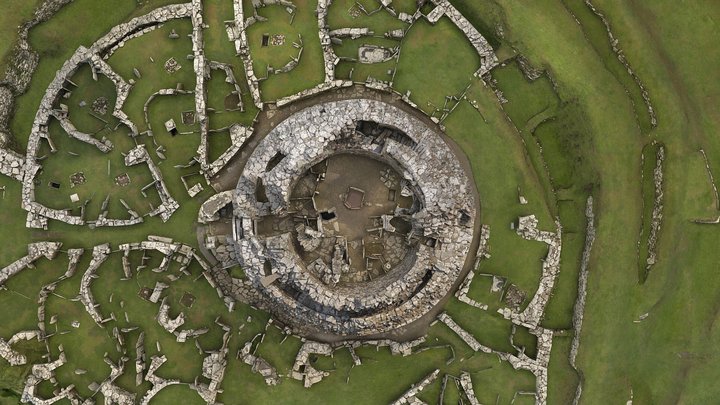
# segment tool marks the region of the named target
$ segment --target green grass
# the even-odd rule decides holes
[[[563,0],[563,3],[572,14],[579,20],[587,40],[592,47],[596,51],[606,67],[615,77],[627,91],[628,96],[632,101],[638,123],[645,134],[649,133],[652,129],[651,118],[640,87],[624,65],[620,61],[612,48],[605,24],[602,21],[582,0]],[[622,42],[618,45],[622,50]]]
[[[410,99],[421,109],[430,115],[437,108],[443,108],[446,96],[459,94],[466,88],[472,79],[472,75],[480,65],[479,57],[462,32],[447,18],[441,18],[434,26],[423,20],[417,21],[409,31],[404,41],[393,87],[402,94],[411,91]],[[434,49],[433,58],[428,58],[428,49]]]
[[[720,298],[714,281],[719,241],[716,227],[691,224],[690,219],[717,215],[698,148],[706,149],[712,168],[720,168],[720,114],[715,106],[720,85],[712,68],[720,63],[720,51],[711,39],[719,36],[713,7],[702,3],[594,1],[607,16],[629,60],[649,90],[661,124],[649,134],[667,146],[665,216],[658,249],[659,261],[643,285],[637,285],[637,242],[643,210],[639,159],[648,134],[648,119],[637,86],[612,55],[603,25],[579,0],[452,1],[498,49],[500,60],[510,60],[517,51],[550,72],[555,86],[545,78],[528,84],[513,62],[492,72],[510,102],[502,107],[490,90],[472,76],[480,61],[462,33],[445,18],[432,27],[422,19],[407,33],[394,86],[430,113],[471,84],[468,95],[442,124],[467,156],[481,195],[481,221],[491,225],[491,259],[483,261],[479,271],[501,275],[531,295],[537,286],[546,245],[522,240],[509,226],[520,215],[537,214],[542,229],[553,230],[552,218],[557,215],[564,226],[561,271],[542,326],[568,329],[584,235],[584,202],[589,193],[595,197],[598,233],[590,265],[589,293],[578,364],[585,376],[583,403],[620,403],[629,399],[631,388],[637,403],[712,403],[716,397],[718,329],[714,326]],[[208,324],[208,314],[216,314],[235,331],[247,324],[230,342],[229,365],[220,401],[227,403],[342,403],[352,398],[364,403],[388,403],[436,367],[453,375],[470,370],[481,403],[509,403],[517,391],[534,390],[534,376],[498,362],[496,356],[475,354],[441,323],[432,327],[423,353],[406,358],[390,356],[388,349],[359,348],[364,365],[353,369],[347,349],[317,360],[317,366],[332,374],[309,391],[292,379],[270,388],[233,354],[265,326],[268,316],[243,305],[230,315],[204,279],[193,281],[199,270],[193,267],[194,276],[178,282],[168,291],[172,314],[185,310],[191,326]],[[25,213],[18,207],[20,184],[0,177],[0,186],[8,187],[1,205],[0,265],[24,255],[27,241],[60,239],[69,247],[140,240],[151,233],[167,235],[186,243],[197,243],[192,226],[199,206],[211,191],[189,200],[178,178],[195,170],[172,168],[194,157],[199,140],[195,135],[171,137],[161,128],[164,121],[194,107],[192,96],[159,98],[150,105],[150,120],[158,143],[167,148],[168,161],[159,162],[172,194],[184,203],[167,224],[151,218],[141,228],[89,230],[51,222],[49,231],[24,230]],[[89,45],[112,26],[170,1],[151,1],[140,7],[132,0],[115,1],[112,8],[89,0],[74,0],[51,20],[31,32],[31,43],[43,56],[28,93],[20,99],[12,128],[21,146],[25,144],[37,106],[54,73],[79,45]],[[295,52],[287,46],[302,32],[305,48],[300,66],[289,74],[276,75],[262,83],[263,99],[274,100],[320,83],[324,77],[313,0],[297,0],[298,14],[291,26],[285,9],[271,6],[259,12],[275,18],[251,27],[251,48],[261,77],[267,63],[280,67]],[[128,80],[136,66],[143,74],[125,108],[142,131],[145,127],[142,108],[150,93],[182,82],[190,90],[196,80],[186,56],[190,51],[188,21],[177,21],[126,44],[109,62]],[[192,344],[180,345],[153,320],[157,308],[137,298],[137,289],[164,277],[146,270],[136,281],[121,281],[119,256],[114,255],[92,285],[103,314],[114,312],[123,326],[125,312],[148,333],[145,344],[151,354],[158,339],[170,360],[158,373],[190,382],[198,374],[201,358]],[[147,209],[147,199],[129,190],[115,190],[106,174],[108,157],[114,170],[123,170],[120,153],[133,146],[124,129],[107,135],[120,146],[108,156],[69,139],[55,123],[49,128],[61,151],[46,160],[37,199],[60,208],[66,207],[68,188],[51,193],[45,183],[84,169],[90,182],[74,190],[84,197],[96,194],[88,213],[95,216],[106,192]],[[79,303],[51,296],[47,314],[62,313],[59,327],[72,333],[51,337],[52,354],[63,343],[71,363],[57,371],[61,384],[74,383],[85,396],[88,382],[106,377],[105,351],[115,361],[119,356],[107,330],[97,328]],[[42,261],[12,279],[0,294],[0,304],[15,316],[3,318],[0,336],[7,339],[15,331],[34,327],[38,288],[63,273],[67,258],[61,256],[53,262]],[[447,309],[458,322],[490,347],[509,351],[510,324],[496,314],[500,296],[490,294],[488,280],[477,276],[470,296],[490,305],[487,313],[452,300]],[[210,59],[230,63],[246,92],[242,66],[220,22],[233,18],[230,1],[207,0],[206,51]],[[555,337],[550,366],[549,403],[569,403],[574,395],[577,377],[566,362],[571,336]],[[107,81],[92,82],[85,67],[74,78],[81,86],[68,101],[73,121],[83,130],[96,131],[99,123],[76,106],[79,100],[114,95]],[[353,2],[336,0],[330,11],[330,28],[369,26],[379,34],[406,26],[385,12],[354,19],[346,12]],[[270,327],[258,351],[285,374],[290,367],[300,342]],[[370,66],[340,63],[337,76],[361,81],[370,76],[386,81],[393,63]],[[28,16],[35,2],[29,2],[0,15],[0,38],[14,37],[14,27]],[[250,121],[257,111],[249,107],[247,112],[212,114],[212,127]],[[184,386],[164,390],[155,403],[189,402],[199,399]],[[27,368],[12,369],[0,364],[0,385],[17,390]],[[216,72],[209,84],[211,106],[217,109],[230,89]],[[285,49],[259,48],[258,36],[265,32],[288,34]],[[90,252],[82,260],[79,274],[57,287],[60,295],[74,298]],[[207,350],[220,347],[221,330],[215,326],[198,341]],[[184,68],[171,77],[161,69],[163,61],[174,55]],[[215,157],[230,144],[224,134],[211,139],[211,155]],[[184,291],[192,291],[199,300],[190,311],[177,304]],[[336,45],[337,52],[349,56],[368,38]],[[534,337],[519,328],[515,340],[533,352]],[[419,396],[432,404],[439,395],[439,380]],[[145,167],[132,168],[133,186],[148,180]],[[126,372],[117,384],[135,390],[133,372]],[[455,403],[460,395],[451,381],[444,403]],[[394,1],[397,10],[412,11],[412,0]],[[173,27],[182,37],[174,42],[166,37]],[[456,360],[448,364],[449,345],[455,347]],[[111,202],[111,214],[123,215],[118,203]],[[137,331],[128,336],[131,359]],[[631,322],[646,311],[650,316],[640,324]],[[518,204],[518,187],[530,204]],[[63,154],[67,150],[83,152],[78,159]],[[18,402],[1,392],[0,403]],[[72,318],[82,322],[79,330],[68,326]],[[0,41],[0,56],[13,43]],[[528,396],[518,396],[516,404],[533,402]],[[21,347],[26,354],[38,355],[35,347]],[[83,377],[73,374],[77,367],[89,370]],[[40,390],[48,395],[54,387],[43,383]],[[370,11],[378,2],[361,1]],[[137,141],[151,145],[153,140],[142,136]],[[76,21],[93,21],[79,29]]]
[[[356,4],[355,0],[334,0],[329,10],[327,20],[330,31],[331,30],[343,28],[367,28],[374,32],[374,35],[382,35],[387,32],[397,29],[405,29],[408,25],[395,17],[385,10],[378,11],[369,16],[361,12],[356,18],[348,11],[352,8],[356,9]],[[372,12],[378,9],[380,5],[379,1],[369,0],[359,1],[368,12]],[[400,4],[405,10],[409,9],[408,4]],[[397,2],[393,2],[394,7]]]
[[[301,36],[304,49],[298,65],[289,73],[272,74],[265,80],[261,81],[260,87],[264,101],[274,101],[324,82],[324,61],[317,31],[316,0],[297,0],[293,2],[297,6],[292,24],[290,24],[291,15],[282,6],[267,6],[259,10],[259,14],[268,18],[268,22],[258,22],[247,28],[248,40],[252,56],[255,73],[258,78],[265,77],[268,65],[279,69],[297,55],[299,50],[292,46],[292,42],[299,42]],[[262,34],[285,34],[285,43],[281,46],[274,46],[262,47]],[[246,15],[250,15],[253,8],[246,3],[245,8]]]

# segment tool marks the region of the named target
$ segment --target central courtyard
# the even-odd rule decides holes
[[[410,223],[400,217],[393,217],[397,209],[411,209],[414,199],[413,195],[403,196],[401,192],[402,183],[407,183],[396,170],[387,163],[367,155],[344,153],[334,155],[314,166],[298,183],[293,191],[293,200],[303,203],[299,223],[296,227],[298,241],[296,249],[306,265],[311,266],[314,261],[320,258],[325,262],[331,262],[333,242],[337,237],[345,245],[349,270],[338,279],[340,283],[371,281],[385,274],[402,260],[410,248],[407,238],[411,228]],[[308,240],[319,228],[330,237],[325,238],[326,242],[313,251],[305,251],[300,241]],[[315,227],[309,229],[311,221]]]

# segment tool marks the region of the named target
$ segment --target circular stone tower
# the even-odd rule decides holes
[[[271,130],[249,157],[234,194],[233,233],[236,255],[246,275],[259,296],[259,305],[301,334],[339,339],[379,336],[405,327],[421,319],[450,294],[464,268],[472,244],[477,213],[473,187],[458,159],[438,130],[405,111],[385,102],[366,99],[351,99],[317,104],[295,113]]]

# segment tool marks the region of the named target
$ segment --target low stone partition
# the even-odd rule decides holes
[[[147,14],[118,25],[111,29],[109,33],[96,41],[88,48],[82,46],[64,63],[48,86],[36,113],[28,142],[23,177],[22,208],[29,212],[25,226],[33,228],[47,229],[47,219],[53,219],[73,225],[85,225],[83,217],[70,215],[64,210],[51,209],[35,201],[34,180],[41,167],[37,160],[41,139],[49,137],[48,130],[49,120],[53,113],[55,104],[61,97],[66,81],[70,79],[83,63],[89,63],[93,68],[93,75],[96,76],[98,72],[108,77],[116,86],[117,95],[113,115],[129,128],[132,134],[137,135],[138,131],[135,125],[121,109],[132,87],[104,61],[117,49],[123,47],[126,41],[150,31],[160,24],[173,19],[192,17],[193,3],[166,5],[156,9]]]
[[[206,224],[217,221],[219,218],[218,213],[222,208],[232,204],[234,195],[233,191],[229,190],[214,195],[204,202],[198,214],[198,223]]]
[[[571,366],[579,375],[579,382],[573,404],[578,404],[582,393],[583,379],[582,372],[577,368],[576,359],[580,344],[584,312],[587,294],[587,285],[589,273],[589,261],[596,234],[595,225],[595,218],[593,206],[593,197],[589,196],[586,203],[585,218],[586,216],[586,229],[585,242],[581,260],[580,272],[578,278],[578,284],[577,297],[573,309],[573,316],[572,320],[573,332],[569,356],[569,362]]]
[[[245,343],[242,349],[238,353],[238,357],[246,364],[251,365],[253,373],[258,373],[265,379],[265,383],[269,386],[277,385],[280,381],[280,379],[276,369],[265,359],[251,352],[251,350],[254,342],[250,341]]]
[[[81,278],[79,294],[79,299],[92,319],[95,321],[98,326],[103,327],[104,324],[112,318],[103,319],[98,310],[99,304],[95,302],[93,294],[90,287],[92,280],[98,277],[96,273],[99,268],[107,259],[111,252],[109,243],[93,247],[92,259],[87,269]]]
[[[197,159],[202,165],[207,164],[208,158],[208,143],[209,119],[207,113],[207,107],[206,76],[209,76],[209,68],[206,61],[204,50],[203,27],[203,8],[201,0],[191,0],[192,8],[191,19],[193,28],[191,37],[192,41],[193,61],[193,68],[196,78],[196,82],[194,94],[196,121],[200,129],[200,140],[197,152]]]
[[[153,179],[162,204],[149,213],[150,216],[159,216],[163,222],[167,222],[171,216],[179,207],[179,203],[172,198],[163,179],[162,173],[157,166],[152,160],[144,144],[141,144],[127,153],[125,157],[125,165],[128,167],[143,163],[147,164]]]
[[[24,340],[29,340],[37,338],[39,339],[40,335],[40,331],[21,331],[12,336],[8,341],[6,341],[0,337],[0,356],[7,361],[12,366],[19,366],[27,363],[27,358],[23,354],[11,348],[12,346],[19,341]]]
[[[25,269],[31,267],[33,262],[43,257],[47,258],[49,260],[53,260],[63,243],[57,242],[36,242],[28,245],[28,254],[0,270],[0,286],[4,285],[10,278]]]
[[[446,325],[455,333],[473,350],[477,352],[492,353],[493,350],[483,345],[473,336],[454,321],[447,313],[443,312],[437,318]]]
[[[534,214],[518,218],[517,234],[525,239],[543,242],[549,245],[548,253],[543,262],[541,279],[537,291],[523,312],[517,312],[505,307],[497,311],[506,318],[531,330],[537,328],[544,315],[545,308],[550,297],[558,274],[560,270],[560,260],[562,245],[562,227],[558,220],[555,224],[557,229],[555,233],[542,231],[537,228],[538,221]]]
[[[231,141],[231,145],[218,159],[213,162],[207,162],[207,156],[205,156],[205,161],[200,162],[203,173],[208,180],[218,174],[242,148],[247,140],[253,134],[253,129],[239,124],[233,124],[229,129]]]
[[[30,403],[36,405],[49,405],[71,396],[74,389],[74,385],[70,385],[55,392],[52,398],[46,399],[39,396],[38,389],[39,385],[45,381],[51,381],[55,379],[55,370],[65,364],[67,360],[64,352],[60,346],[60,353],[58,359],[47,363],[36,364],[31,367],[31,372],[27,377],[21,397],[21,403]]]
[[[459,301],[479,309],[484,310],[488,310],[488,305],[479,302],[469,297],[468,294],[477,269],[482,259],[490,257],[488,243],[490,235],[490,229],[488,225],[483,224],[481,227],[480,241],[473,269],[470,270],[458,289],[455,294]]]
[[[462,390],[465,394],[469,401],[470,405],[481,405],[477,398],[474,391],[473,385],[470,374],[464,370],[461,374],[459,382]]]
[[[416,396],[436,380],[439,374],[440,370],[436,369],[421,380],[417,383],[412,385],[401,397],[391,403],[391,405],[413,404],[417,404],[419,400],[418,400]]]
[[[167,331],[171,333],[174,333],[176,329],[183,325],[185,322],[185,317],[183,311],[175,318],[170,318],[169,315],[170,306],[166,301],[167,297],[165,297],[161,300],[159,311],[156,318],[159,324]]]
[[[498,64],[498,60],[491,46],[478,30],[447,0],[431,0],[436,6],[427,16],[428,21],[434,24],[444,15],[446,16],[463,32],[477,52],[480,57],[481,65],[479,69],[474,75],[480,77],[488,72]]]
[[[310,363],[309,358],[311,354],[317,354],[327,356],[333,355],[333,349],[329,344],[310,341],[305,341],[301,347],[296,357],[290,376],[292,378],[303,382],[306,389],[317,383],[330,374],[327,372],[315,369]]]
[[[23,181],[24,174],[25,158],[12,150],[0,148],[0,174],[7,176],[19,181]]]
[[[82,142],[95,146],[99,150],[104,153],[108,153],[113,149],[113,145],[111,141],[107,139],[99,140],[88,134],[79,131],[72,123],[66,113],[55,110],[50,114],[59,121],[62,128],[70,137]]]
[[[163,389],[169,386],[174,385],[183,384],[179,379],[167,379],[156,375],[155,373],[167,360],[166,355],[160,356],[153,356],[144,379],[152,384],[152,388],[146,392],[139,402],[140,405],[149,405],[152,399]]]
[[[215,404],[217,396],[222,391],[220,386],[224,378],[225,372],[228,362],[227,363],[228,344],[230,337],[230,332],[226,332],[223,337],[222,345],[220,349],[215,351],[209,352],[207,357],[204,358],[202,368],[202,376],[211,381],[207,384],[198,382],[197,377],[195,383],[191,385],[205,401],[209,404]]]
[[[325,78],[324,82],[327,83],[335,81],[335,68],[340,59],[338,58],[333,49],[331,37],[328,26],[327,19],[328,10],[332,3],[332,0],[318,0],[316,12],[318,20],[318,30],[320,42],[323,52],[325,74]]]
[[[234,20],[225,22],[229,40],[234,42],[237,54],[242,59],[245,70],[245,74],[253,101],[258,109],[263,109],[263,104],[259,88],[259,82],[256,76],[253,68],[252,59],[248,43],[247,38],[243,5],[243,0],[233,0],[234,16]]]

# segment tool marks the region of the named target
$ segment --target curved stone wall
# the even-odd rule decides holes
[[[471,184],[457,158],[437,130],[397,107],[375,100],[356,99],[323,103],[304,109],[279,124],[261,142],[248,160],[235,192],[234,205],[235,212],[234,231],[236,253],[247,276],[261,296],[261,305],[300,333],[318,333],[358,337],[384,333],[406,326],[422,317],[448,295],[463,269],[473,237],[476,208]],[[393,164],[421,200],[415,212],[410,214],[414,236],[426,243],[418,243],[412,257],[384,276],[367,283],[326,285],[307,269],[295,250],[290,232],[267,236],[257,233],[257,221],[268,217],[289,215],[293,183],[311,166],[331,154],[353,152],[371,155]],[[371,122],[400,131],[407,136],[403,142],[390,137],[379,141],[355,130],[359,121]],[[264,186],[267,199],[259,202],[255,192],[259,182]],[[269,162],[280,153],[285,157],[268,171]]]

